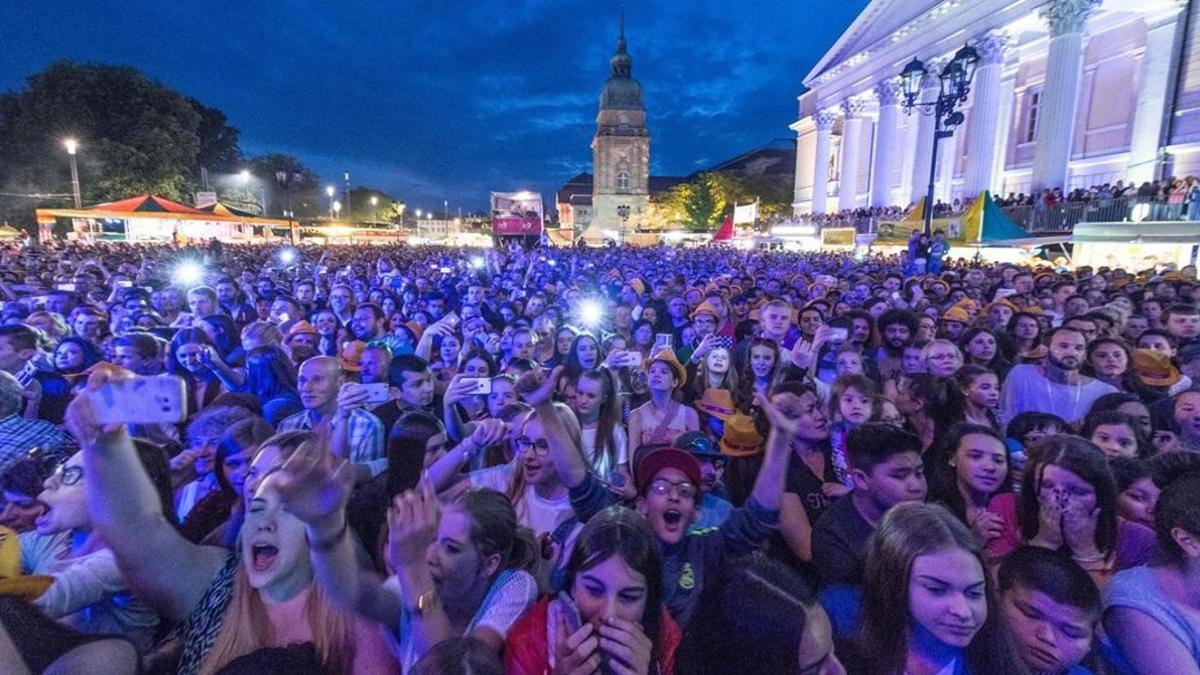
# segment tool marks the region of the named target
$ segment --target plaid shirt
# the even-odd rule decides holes
[[[354,463],[367,465],[373,477],[383,473],[387,467],[384,438],[385,430],[381,421],[372,414],[359,408],[353,408],[347,421],[349,425],[347,438],[349,459]],[[310,432],[314,426],[311,410],[305,410],[280,421],[277,432],[305,430]]]
[[[25,457],[31,448],[40,447],[50,450],[59,450],[67,446],[72,439],[53,424],[39,419],[27,419],[15,414],[0,419],[0,474],[8,471],[12,466]]]

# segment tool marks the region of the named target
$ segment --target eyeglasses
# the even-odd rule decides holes
[[[72,486],[78,483],[83,477],[84,471],[82,466],[68,466],[62,465],[54,474],[58,479],[59,483],[64,486]]]
[[[685,481],[676,483],[665,479],[656,479],[650,485],[650,491],[658,495],[665,495],[673,493],[681,499],[685,500],[694,498],[697,492],[696,486],[689,482]]]
[[[525,436],[521,436],[516,439],[516,443],[520,452],[527,452],[532,448],[536,456],[543,457],[547,455],[549,450],[549,445],[547,439],[539,439],[535,441]]]

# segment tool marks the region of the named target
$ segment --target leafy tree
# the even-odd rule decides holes
[[[304,219],[328,216],[328,199],[325,194],[318,174],[306,166],[294,156],[286,154],[268,154],[252,158],[246,163],[250,172],[266,191],[268,210],[268,214],[273,217],[282,217],[284,211],[289,208],[289,184],[291,209],[295,213],[295,217]],[[281,170],[287,177],[288,184],[281,185],[277,179],[277,174]],[[296,181],[298,175],[300,180]]]
[[[29,78],[23,89],[0,96],[0,193],[70,193],[69,161],[62,141],[71,136],[79,141],[78,163],[83,203],[113,200],[147,192],[185,201],[194,190],[202,115],[189,99],[129,67],[83,65],[64,60]],[[0,217],[20,221],[32,220],[34,206],[70,204],[69,197],[32,203],[28,200],[6,200],[0,204]]]
[[[690,184],[690,189],[684,194],[682,203],[686,228],[692,231],[703,232],[713,230],[719,223],[727,205],[727,187],[718,174],[702,173]]]
[[[202,167],[214,172],[233,173],[240,170],[243,160],[239,145],[240,131],[228,124],[226,115],[220,110],[206,106],[196,99],[188,98],[189,102],[200,116],[200,121],[197,131],[199,146],[196,160],[198,167]]]
[[[350,195],[352,209],[350,215],[351,219],[358,222],[398,223],[400,207],[403,202],[380,190],[363,187],[351,189]],[[373,207],[370,202],[372,197],[376,198],[377,204]]]

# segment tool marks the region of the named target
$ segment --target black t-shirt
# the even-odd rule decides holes
[[[823,473],[826,480],[820,478],[799,458],[793,455],[790,459],[783,492],[798,495],[811,527],[831,508],[836,498],[827,497],[821,489],[824,482],[834,480],[834,471],[830,455],[826,452]],[[805,563],[796,557],[781,534],[775,533],[770,543],[770,552],[771,556],[806,573],[811,573],[811,565]]]
[[[863,564],[867,542],[875,528],[860,515],[850,495],[835,501],[816,523],[812,537],[813,563],[822,586],[841,584],[860,585],[863,579]]]

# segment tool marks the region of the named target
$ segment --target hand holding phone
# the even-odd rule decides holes
[[[465,396],[468,395],[486,395],[492,393],[491,378],[481,377],[483,378],[462,378],[459,380],[461,389],[460,394]]]
[[[104,425],[127,423],[132,424],[161,424],[182,422],[186,416],[186,391],[184,382],[181,378],[171,375],[156,375],[103,382],[98,389],[85,391],[84,395],[88,397],[96,423]]]

